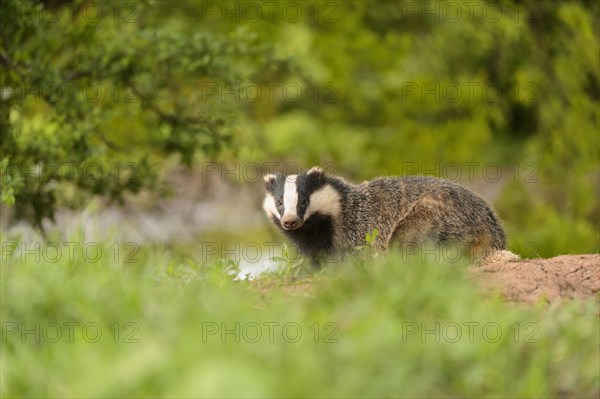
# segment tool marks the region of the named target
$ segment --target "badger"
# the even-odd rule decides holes
[[[506,250],[506,234],[500,221],[489,203],[465,187],[444,179],[422,176],[400,177],[382,177],[356,185],[348,182],[340,177],[328,174],[318,167],[296,175],[268,174],[264,176],[266,191],[263,208],[269,218],[316,267],[327,257],[344,255],[365,244],[365,237],[376,229],[378,233],[373,244],[376,250],[386,252],[393,244],[400,247],[417,246],[426,243],[442,244],[451,242],[463,244],[474,263],[488,263],[487,259],[516,259],[516,255]]]

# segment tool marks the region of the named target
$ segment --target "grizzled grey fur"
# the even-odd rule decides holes
[[[356,185],[347,182],[342,178],[325,174],[319,167],[295,176],[269,175],[265,176],[267,192],[264,208],[273,223],[298,246],[302,253],[316,263],[324,256],[344,254],[365,243],[365,235],[378,228],[379,234],[375,242],[375,248],[385,252],[392,245],[406,246],[432,242],[438,244],[457,242],[464,245],[474,260],[480,260],[496,251],[503,251],[506,247],[506,236],[501,223],[490,204],[465,187],[446,180],[430,177],[382,177]]]

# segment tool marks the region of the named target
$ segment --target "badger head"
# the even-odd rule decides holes
[[[340,194],[329,182],[322,169],[315,167],[301,174],[284,176],[280,174],[275,175],[271,174],[264,176],[267,192],[263,204],[263,208],[270,219],[284,230],[294,230],[299,229],[314,216],[322,216],[326,215],[335,218],[340,214],[341,208]]]

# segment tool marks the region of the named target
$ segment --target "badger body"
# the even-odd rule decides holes
[[[319,167],[297,175],[264,175],[267,192],[262,206],[269,218],[299,249],[303,255],[309,257],[316,265],[324,256],[343,255],[364,244],[366,235],[376,229],[379,233],[373,245],[380,251],[386,251],[391,245],[406,246],[416,246],[428,242],[439,244],[457,242],[465,246],[473,260],[479,261],[497,251],[503,251],[506,247],[506,236],[501,223],[489,204],[479,196],[464,187],[446,180],[432,177],[382,177],[356,185],[347,182],[342,178],[325,174]]]

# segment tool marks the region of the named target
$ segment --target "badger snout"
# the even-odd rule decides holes
[[[285,214],[281,219],[281,223],[283,228],[287,230],[293,230],[299,228],[302,224],[301,220],[298,216],[290,214]]]

